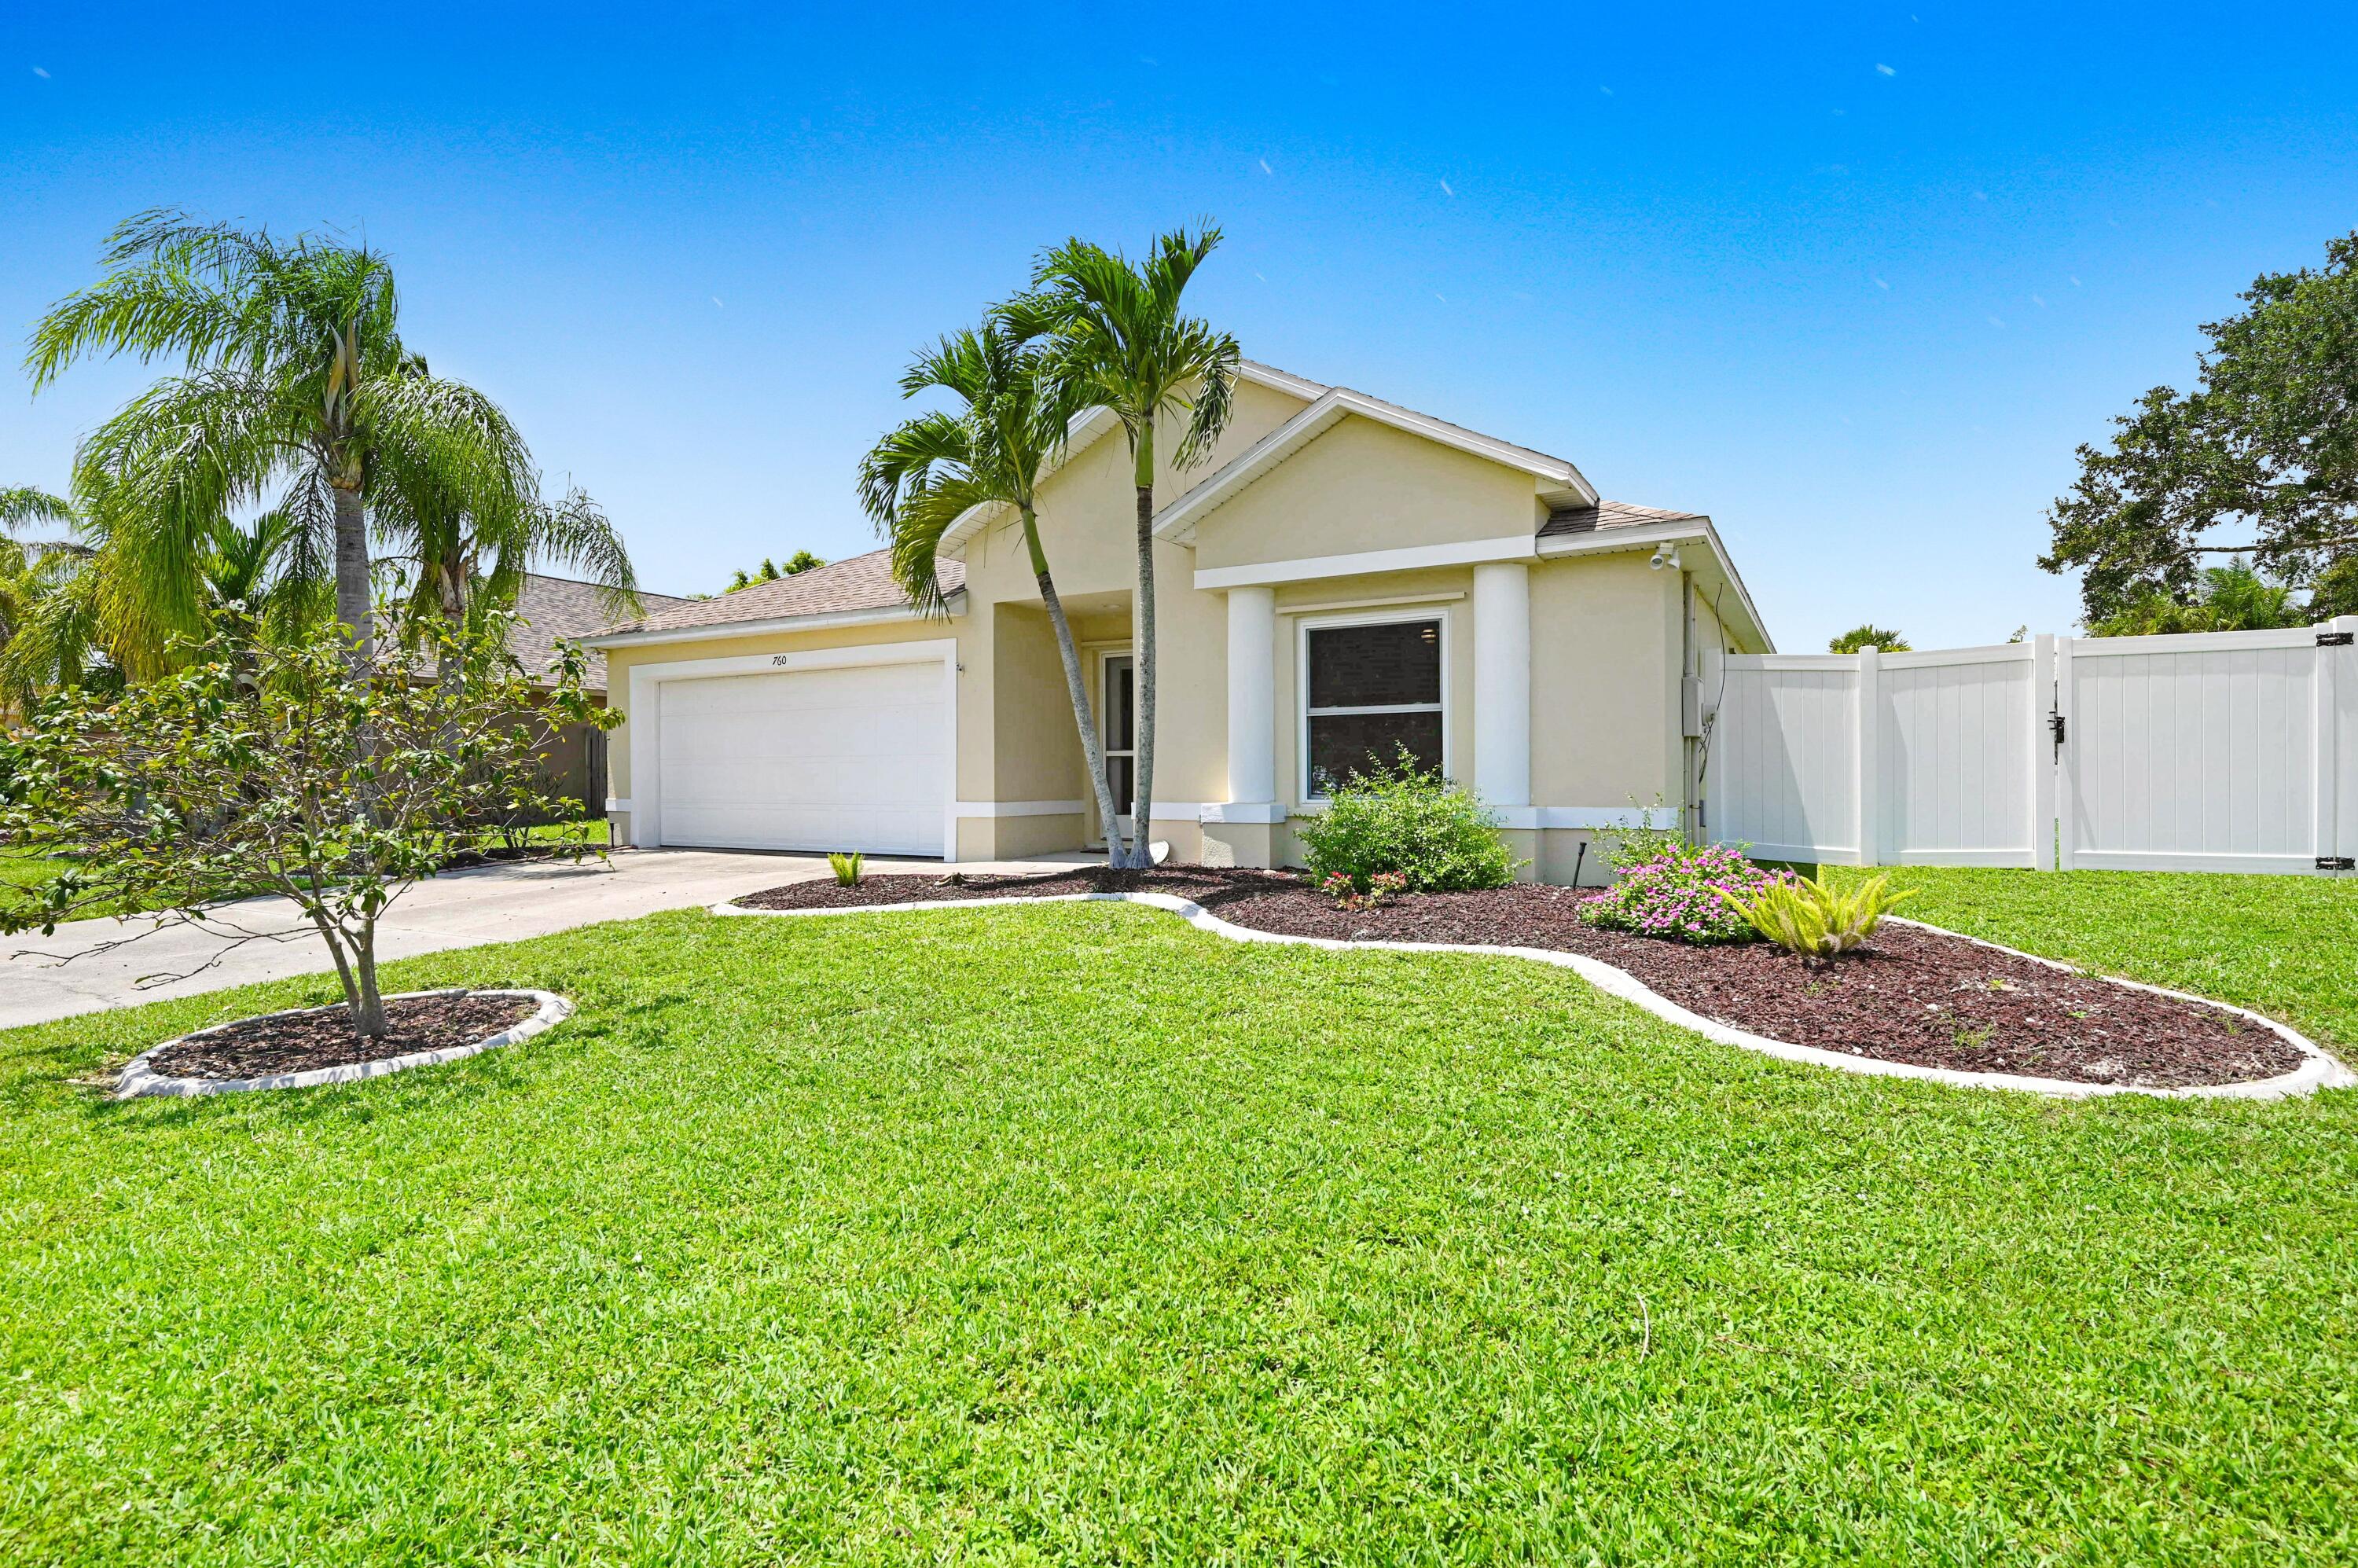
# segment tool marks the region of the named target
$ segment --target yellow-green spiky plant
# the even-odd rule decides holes
[[[1821,878],[1783,880],[1751,895],[1741,895],[1716,888],[1719,896],[1765,938],[1795,954],[1810,958],[1829,959],[1861,945],[1892,909],[1914,895],[1914,890],[1890,892],[1886,877],[1877,877],[1845,894]]]

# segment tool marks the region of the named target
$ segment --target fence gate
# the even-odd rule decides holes
[[[2106,639],[2039,639],[1994,647],[1859,655],[1730,655],[1708,661],[1704,686],[1713,708],[1704,792],[1709,836],[1722,842],[1749,842],[1763,858],[1839,862],[2290,872],[2348,871],[2358,843],[2358,617],[2297,631]]]

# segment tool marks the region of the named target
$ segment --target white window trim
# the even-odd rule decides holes
[[[958,854],[957,734],[959,664],[956,639],[923,640],[676,661],[631,666],[629,673],[630,706],[626,715],[635,805],[631,826],[633,847],[649,849],[662,846],[662,808],[660,767],[661,686],[676,681],[815,669],[938,661],[944,673],[946,755],[950,775],[943,804],[945,863],[956,862]]]
[[[1322,806],[1329,797],[1313,792],[1309,721],[1314,718],[1363,713],[1437,712],[1442,716],[1443,773],[1454,777],[1455,764],[1451,702],[1451,618],[1445,607],[1407,610],[1394,609],[1358,613],[1297,617],[1295,637],[1294,696],[1297,719],[1297,803]],[[1309,704],[1311,676],[1309,665],[1310,633],[1319,630],[1358,625],[1430,623],[1438,627],[1440,702],[1313,708]]]

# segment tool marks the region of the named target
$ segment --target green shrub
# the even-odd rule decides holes
[[[860,852],[842,853],[831,851],[827,859],[839,886],[855,887],[861,882],[865,855]]]
[[[1818,879],[1780,880],[1753,892],[1740,893],[1719,889],[1718,896],[1763,936],[1790,951],[1807,957],[1830,958],[1858,946],[1876,928],[1882,917],[1915,893],[1913,890],[1893,893],[1887,890],[1887,877],[1876,877],[1846,894]]]
[[[1501,886],[1510,881],[1518,864],[1499,834],[1495,818],[1472,793],[1419,767],[1403,746],[1394,762],[1354,774],[1333,794],[1324,816],[1302,820],[1297,828],[1314,881],[1325,888],[1336,875],[1347,878],[1354,892],[1372,892],[1372,878],[1382,873],[1399,873],[1410,892],[1461,891]]]

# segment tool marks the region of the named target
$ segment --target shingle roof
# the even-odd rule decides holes
[[[1606,499],[1594,507],[1561,509],[1552,513],[1537,535],[1540,538],[1654,524],[1704,521],[1703,514],[1649,507]]]
[[[592,583],[527,573],[519,590],[516,610],[519,619],[509,634],[510,650],[530,677],[545,678],[557,665],[556,643],[560,638],[579,639],[610,622],[614,612],[605,591]],[[691,601],[683,599],[642,591],[638,596],[644,612],[652,615]],[[589,687],[595,691],[604,689],[605,675],[603,655],[593,650],[589,653]]]
[[[600,629],[610,635],[668,632],[734,623],[906,607],[909,601],[891,575],[889,551],[879,550],[708,599],[676,601],[658,612]],[[945,560],[940,563],[940,582],[946,593],[964,587],[964,563]]]

